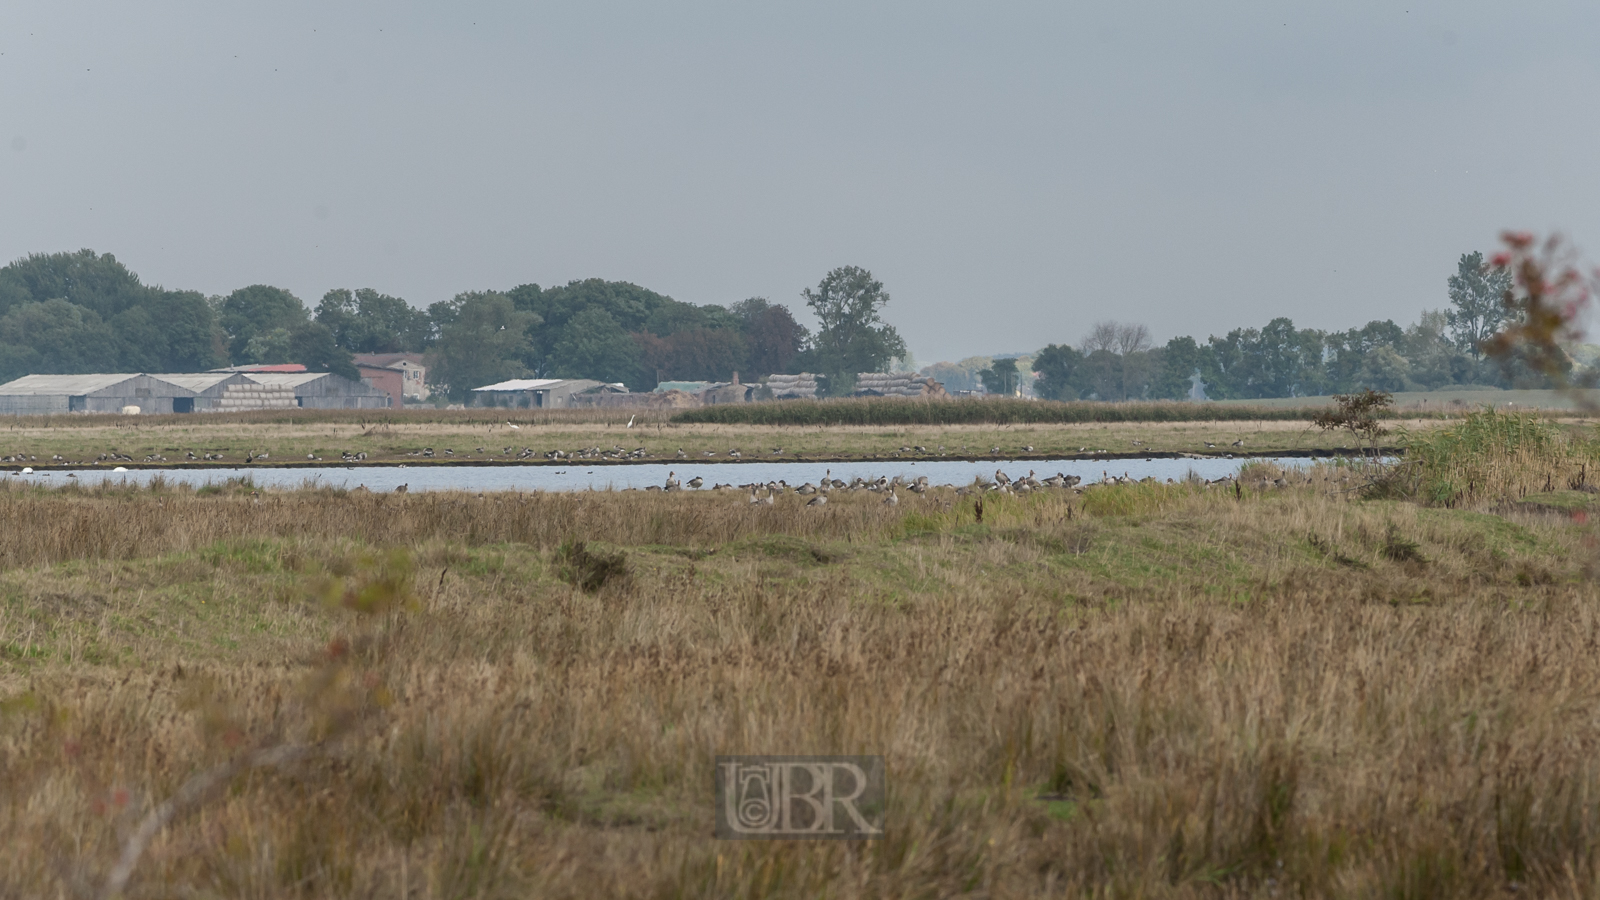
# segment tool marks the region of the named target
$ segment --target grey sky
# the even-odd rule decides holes
[[[1561,229],[1599,257],[1600,4],[1588,3],[927,3],[279,3],[12,3],[0,8],[0,257],[87,247],[114,253],[149,282],[219,293],[259,281],[287,287],[313,305],[327,288],[371,286],[423,305],[469,290],[595,277],[629,280],[689,302],[722,304],[758,294],[801,308],[798,292],[838,264],[870,267],[894,296],[886,312],[921,362],[1075,341],[1097,317],[1145,321],[1159,338],[1216,333],[1286,314],[1302,327],[1342,328],[1444,305],[1444,282],[1461,252],[1490,248],[1500,228]]]

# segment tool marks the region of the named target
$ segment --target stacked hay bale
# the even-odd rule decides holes
[[[818,388],[817,376],[810,373],[802,373],[798,375],[775,374],[768,377],[766,384],[774,399],[798,398],[807,399],[816,399]]]
[[[298,406],[293,388],[282,385],[254,384],[234,384],[227,387],[212,409],[219,412],[247,411],[252,410],[294,408]]]
[[[862,396],[912,397],[919,398],[946,396],[943,386],[932,378],[923,377],[908,373],[860,373],[856,376],[855,395]]]

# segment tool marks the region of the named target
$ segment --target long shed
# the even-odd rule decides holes
[[[96,412],[115,413],[132,406],[146,414],[193,412],[197,392],[157,376],[140,373],[117,373],[111,374],[57,375],[28,375],[0,386],[0,414],[20,415],[77,412]]]

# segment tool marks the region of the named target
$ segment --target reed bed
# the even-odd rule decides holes
[[[191,777],[246,747],[314,729],[305,686],[328,648],[350,635],[353,683],[369,686],[363,722],[327,751],[291,766],[254,768],[160,834],[136,869],[128,896],[299,897],[1454,896],[1585,894],[1599,887],[1600,768],[1593,698],[1600,693],[1600,604],[1585,574],[1587,530],[1560,519],[1480,515],[1335,493],[1345,472],[1331,466],[1285,488],[1134,485],[983,500],[943,493],[886,507],[874,496],[840,496],[819,510],[791,502],[757,511],[730,494],[396,495],[303,491],[256,497],[247,483],[205,495],[176,490],[1,491],[0,578],[0,895],[94,896],[135,821]],[[875,843],[717,842],[711,836],[713,758],[719,753],[882,753],[889,767],[888,837]],[[320,598],[403,577],[401,609],[366,619]],[[619,559],[627,574],[593,586],[563,574],[584,553]]]
[[[1488,502],[1520,500],[1533,493],[1592,489],[1589,470],[1600,460],[1600,446],[1587,431],[1568,431],[1535,416],[1484,410],[1470,414],[1457,425],[1405,434],[1406,463],[1396,468],[1381,490],[1395,490],[1433,504],[1471,507]]]

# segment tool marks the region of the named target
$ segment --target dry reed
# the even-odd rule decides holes
[[[596,897],[1501,895],[1595,890],[1600,798],[1596,590],[1580,577],[1585,532],[1563,521],[1341,500],[1334,473],[1311,486],[1233,491],[1145,485],[987,500],[981,526],[969,499],[944,494],[887,509],[870,496],[840,496],[821,511],[790,502],[760,511],[727,494],[456,495],[194,494],[179,491],[3,492],[1,647],[16,648],[24,622],[47,632],[1,668],[0,779],[0,895],[92,894],[137,817],[228,753],[216,716],[251,740],[305,728],[296,693],[313,649],[353,627],[350,613],[310,601],[377,547],[414,559],[417,611],[392,615],[354,652],[393,699],[338,750],[289,768],[243,773],[224,795],[159,834],[130,883],[130,895]],[[869,844],[717,842],[711,838],[712,760],[717,753],[883,753],[890,763],[889,837]],[[561,581],[561,542],[576,538],[627,557],[629,577],[587,592]],[[1401,560],[1388,551],[1397,537],[1417,550]]]

